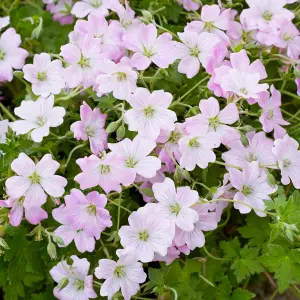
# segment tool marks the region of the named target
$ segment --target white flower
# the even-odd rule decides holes
[[[148,137],[155,140],[159,136],[161,128],[168,131],[172,131],[176,128],[174,123],[177,119],[176,113],[166,108],[170,106],[172,99],[172,95],[169,93],[162,90],[156,91],[150,93],[147,89],[143,88],[138,88],[135,93],[129,96],[126,100],[131,105],[133,109],[128,110],[125,114],[125,121],[129,126],[129,130],[134,131],[138,131],[139,135]]]
[[[170,223],[169,221],[159,217],[154,213],[152,209],[152,205],[147,205],[141,208],[131,214],[128,219],[129,226],[122,226],[119,231],[119,235],[121,240],[121,244],[124,248],[133,247],[137,250],[137,259],[143,262],[149,262],[153,260],[155,252],[162,256],[166,256],[168,247],[171,246],[173,237],[170,233]]]
[[[31,137],[33,141],[37,142],[41,142],[44,137],[49,135],[49,131],[50,127],[57,127],[63,123],[63,117],[67,111],[62,107],[54,107],[54,96],[52,95],[47,98],[39,97],[37,101],[27,100],[22,101],[21,106],[15,109],[14,111],[16,115],[24,120],[18,120],[9,124],[13,131],[15,131],[17,135],[25,134],[31,131]]]
[[[173,181],[169,178],[165,178],[164,182],[160,183],[155,183],[152,188],[153,188],[154,196],[159,203],[155,205],[158,211],[164,219],[171,221],[171,228],[175,234],[175,224],[181,229],[185,231],[192,231],[194,228],[194,223],[198,221],[199,217],[197,212],[191,207],[198,202],[199,196],[197,192],[190,189],[190,187],[181,187],[177,188],[177,192]]]
[[[1,121],[0,122],[0,144],[5,144],[6,142],[6,134],[8,130],[9,122],[8,120],[3,120]]]

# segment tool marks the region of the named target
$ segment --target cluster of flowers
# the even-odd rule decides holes
[[[200,19],[187,24],[183,32],[179,33],[176,42],[169,32],[158,35],[155,24],[144,24],[134,13],[127,3],[125,7],[117,1],[104,1],[86,0],[76,2],[74,6],[71,0],[46,1],[47,7],[61,23],[73,22],[73,16],[88,20],[78,20],[69,36],[69,43],[61,47],[61,53],[52,60],[50,54],[44,53],[34,55],[33,64],[23,64],[28,53],[19,47],[21,40],[12,27],[2,34],[0,40],[1,81],[11,81],[13,74],[12,68],[23,69],[25,79],[30,83],[37,100],[24,100],[14,113],[21,119],[10,123],[6,120],[0,122],[0,142],[5,143],[8,126],[18,135],[30,133],[32,140],[39,143],[50,134],[50,128],[60,126],[66,113],[65,108],[53,105],[61,93],[76,95],[91,87],[100,96],[110,93],[117,99],[122,100],[122,121],[128,125],[128,130],[138,133],[133,140],[126,138],[116,143],[108,143],[109,130],[105,129],[107,115],[83,102],[80,108],[81,120],[72,124],[70,128],[77,140],[89,141],[92,155],[76,160],[82,172],[74,178],[82,190],[72,189],[62,205],[52,211],[53,218],[62,225],[55,230],[55,235],[62,239],[66,248],[73,240],[79,252],[93,251],[102,231],[112,226],[111,217],[105,207],[111,190],[120,193],[124,187],[140,184],[140,190],[147,204],[131,214],[128,219],[129,225],[122,226],[118,232],[123,249],[117,250],[118,262],[102,258],[95,272],[96,278],[105,279],[99,294],[110,298],[120,289],[126,300],[136,293],[147,278],[141,263],[163,261],[169,264],[182,253],[186,254],[206,243],[203,232],[216,229],[228,200],[234,200],[234,207],[242,213],[248,213],[253,209],[257,215],[264,216],[264,202],[278,189],[271,176],[273,170],[280,170],[282,184],[293,183],[296,188],[300,188],[300,153],[297,142],[287,135],[283,126],[288,124],[281,115],[281,93],[273,86],[259,82],[267,77],[266,69],[260,59],[251,63],[245,50],[229,53],[229,47],[233,48],[246,38],[248,42],[279,48],[286,61],[296,69],[300,51],[299,32],[292,22],[294,14],[283,7],[288,0],[275,0],[245,1],[250,5],[240,16],[241,23],[235,21],[236,11],[214,5],[202,7]],[[60,166],[48,153],[37,164],[22,152],[10,167],[17,175],[6,180],[6,192],[9,198],[0,202],[0,206],[11,207],[9,217],[12,225],[19,226],[25,209],[25,219],[36,225],[49,216],[42,207],[48,196],[58,198],[64,196],[67,179],[54,174]],[[198,75],[201,64],[210,76],[208,87],[216,96],[226,99],[226,105],[220,110],[220,101],[213,97],[201,100],[199,104],[200,113],[179,123],[175,112],[171,108],[181,101],[172,101],[174,96],[162,90],[151,91],[137,86],[138,76],[152,64],[164,69],[179,59],[178,71],[190,78]],[[58,285],[54,292],[58,299],[89,299],[97,296],[92,287],[93,279],[88,273],[90,263],[73,255],[71,264],[63,260],[51,270],[51,275]],[[205,170],[210,162],[224,164],[227,170],[222,186],[215,191],[210,201],[201,197],[194,188],[199,182],[193,181],[192,187],[176,187],[173,180],[166,176],[178,173],[184,177],[197,167]],[[258,116],[263,132],[250,131],[244,137],[241,126],[235,125],[245,112],[241,101],[261,107]],[[224,162],[217,162],[214,150],[222,144],[228,149],[221,155]],[[187,10],[197,10],[200,6],[192,0],[181,1]],[[105,195],[94,191],[85,195],[80,191],[100,186]],[[110,9],[117,13],[119,20],[106,21]],[[143,193],[143,188],[152,188],[153,196]],[[274,130],[274,140],[265,136]],[[2,20],[6,27],[9,20]]]

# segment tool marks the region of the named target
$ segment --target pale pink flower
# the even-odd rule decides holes
[[[12,199],[18,199],[23,196],[25,197],[23,205],[26,209],[33,207],[38,207],[42,205],[46,202],[47,194],[54,197],[61,197],[64,193],[64,188],[67,184],[67,180],[63,177],[54,174],[59,167],[59,163],[53,160],[50,154],[44,155],[42,159],[36,164],[24,153],[20,153],[17,159],[12,162],[11,168],[18,176],[9,177],[6,181],[6,192]]]
[[[112,92],[113,96],[118,99],[122,100],[127,99],[137,88],[137,84],[136,86],[138,76],[137,72],[133,70],[126,59],[119,62],[121,63],[116,64],[112,61],[106,60],[101,66],[101,74],[97,76],[96,82],[98,86],[97,88],[97,92],[106,94]]]
[[[92,152],[97,155],[107,147],[107,133],[104,128],[107,115],[101,113],[99,108],[95,108],[92,110],[89,105],[85,101],[80,107],[80,112],[81,120],[76,122],[72,124],[70,129],[74,133],[74,137],[78,140],[89,140],[90,146]]]
[[[145,282],[147,276],[143,269],[142,263],[137,261],[136,249],[132,248],[130,248],[123,250],[117,250],[117,254],[119,258],[117,262],[109,259],[103,259],[99,260],[99,266],[95,270],[95,276],[99,279],[105,279],[105,280],[101,287],[100,292],[101,297],[108,297],[108,299],[112,299],[113,295],[121,289],[122,294],[125,300],[130,300],[132,296],[138,292],[140,288],[139,284]]]
[[[80,184],[80,188],[84,190],[99,185],[107,194],[112,191],[116,191],[120,193],[122,189],[120,184],[122,181],[123,176],[120,174],[120,170],[116,167],[111,165],[109,162],[110,153],[109,155],[104,154],[102,158],[92,155],[88,157],[81,158],[76,160],[76,162],[83,172],[75,176],[74,180]]]
[[[47,5],[46,9],[52,13],[53,15],[53,19],[54,21],[58,21],[61,25],[70,24],[72,24],[74,20],[74,16],[72,15],[71,14],[71,9],[73,4],[73,0],[60,0],[56,3],[51,3]]]
[[[25,59],[27,58],[28,54],[26,50],[19,47],[21,43],[21,38],[19,34],[17,34],[14,28],[10,28],[1,34],[0,39],[0,82],[7,81],[12,81],[13,77],[13,69],[22,69],[25,63]],[[6,22],[4,19],[4,25]]]
[[[77,87],[82,84],[83,87],[86,88],[93,86],[95,83],[96,78],[101,72],[101,67],[103,63],[107,58],[107,54],[101,53],[101,40],[95,38],[87,34],[86,34],[83,39],[82,43],[80,45],[70,44],[63,45],[61,48],[61,52],[60,54],[69,65],[64,71],[64,78],[69,88],[73,88]]]
[[[195,116],[190,118],[186,119],[186,123],[185,128],[189,133],[196,132],[202,130],[209,132],[216,132],[220,134],[221,142],[226,146],[230,141],[241,138],[236,130],[228,125],[231,125],[236,122],[239,118],[239,113],[236,104],[232,103],[228,104],[224,109],[220,111],[219,101],[212,97],[208,98],[210,99],[200,101],[199,106],[201,114]]]
[[[289,125],[290,123],[284,120],[280,109],[281,103],[281,94],[272,84],[271,89],[272,96],[270,97],[269,93],[265,93],[261,96],[259,101],[259,105],[263,110],[259,120],[263,127],[263,130],[268,133],[274,130],[274,135],[275,139],[282,138],[286,134],[286,130],[279,125]]]
[[[98,15],[107,16],[109,12],[108,10],[112,4],[112,2],[116,2],[116,0],[83,0],[75,3],[71,11],[71,13],[77,17],[78,18],[83,18],[90,14],[91,13]]]
[[[22,197],[18,199],[14,199],[10,197],[6,200],[0,200],[0,207],[4,207],[11,208],[11,209],[8,215],[10,223],[13,226],[19,226],[22,220],[24,212],[25,210],[25,217],[28,222],[35,225],[40,223],[42,220],[47,218],[48,216],[47,212],[40,207],[39,206],[35,207],[29,207],[27,210],[23,205],[24,197]]]
[[[300,97],[300,78],[296,78],[295,82],[297,87],[297,93]]]
[[[257,161],[261,167],[266,166],[269,168],[276,168],[276,158],[272,152],[273,142],[271,139],[267,138],[265,132],[259,132],[257,133],[253,132],[249,132],[246,136],[248,141],[247,142],[248,146],[244,146],[240,140],[233,141],[229,144],[230,150],[222,154],[222,159],[228,164],[234,165],[240,167],[242,167],[246,162],[250,162]]]
[[[290,135],[285,135],[282,139],[278,139],[274,141],[274,146],[272,149],[272,151],[276,157],[278,166],[281,171],[281,182],[285,185],[289,184],[291,180],[295,188],[298,189],[300,188],[300,152],[298,149],[299,145],[297,141],[289,136]]]
[[[170,222],[160,217],[152,209],[154,204],[148,204],[144,207],[142,207],[132,213],[128,218],[129,226],[122,226],[119,231],[120,241],[121,245],[125,248],[132,247],[136,249],[137,259],[143,262],[151,262],[154,258],[154,254],[157,253],[164,257],[167,253],[167,249],[172,243],[172,236],[170,233]]]
[[[152,156],[148,156],[152,151],[155,148],[156,144],[154,140],[144,137],[136,136],[132,141],[127,138],[118,143],[113,144],[111,143],[108,144],[108,148],[113,152],[108,162],[115,167],[119,168],[119,171],[123,174],[122,183],[124,186],[128,186],[132,184],[135,180],[137,174],[142,176],[146,178],[151,178],[155,176],[157,171],[161,168],[161,161],[156,157]]]
[[[65,86],[65,81],[62,75],[63,71],[62,62],[58,59],[51,61],[51,56],[45,52],[40,54],[35,54],[33,60],[33,64],[27,64],[23,67],[24,77],[26,80],[32,83],[32,90],[35,95],[40,95],[45,98],[51,94],[59,94]]]
[[[177,0],[178,3],[183,5],[183,6],[187,11],[198,10],[200,7],[200,3],[197,3],[197,0],[196,1],[194,0]]]
[[[101,53],[106,53],[109,59],[116,60],[120,59],[123,53],[123,49],[121,48],[123,31],[118,24],[117,25],[115,20],[108,24],[107,20],[102,15],[96,15],[90,14],[87,20],[78,20],[74,27],[74,31],[69,34],[69,37],[72,43],[77,45],[82,48],[85,35],[87,34],[95,38],[100,42],[101,48]]]
[[[66,202],[68,218],[74,230],[83,230],[87,234],[93,236],[98,240],[100,237],[101,232],[105,230],[105,228],[112,226],[111,217],[109,213],[105,208],[107,201],[106,196],[95,191],[89,193],[85,196],[79,189],[73,189],[70,191],[70,195],[65,196],[65,202]]]
[[[72,255],[71,258],[73,262],[72,265],[68,265],[67,261],[63,260],[60,262],[50,270],[50,274],[54,281],[58,283],[62,282],[62,280],[68,279],[68,285],[62,288],[63,289],[54,288],[54,293],[55,297],[61,300],[74,300],[76,299],[85,300],[97,298],[97,294],[95,292],[93,288],[93,276],[88,274],[90,264],[85,257],[81,259],[74,255]]]
[[[176,232],[175,236],[174,241],[178,246],[182,246],[186,244],[189,249],[192,250],[203,247],[205,243],[205,237],[202,231],[208,231],[213,230],[217,228],[217,220],[215,212],[208,212],[208,207],[203,205],[197,205],[193,206],[194,211],[198,216],[198,221],[194,225],[193,231],[185,231],[178,227],[176,228]]]
[[[265,209],[264,200],[270,200],[269,195],[274,193],[277,189],[277,185],[271,186],[269,185],[267,177],[267,173],[260,169],[258,162],[253,162],[249,163],[244,163],[242,171],[234,168],[229,169],[230,181],[233,187],[238,190],[233,199],[242,202],[251,206],[259,210],[254,210],[257,215],[262,217],[267,215],[260,211]],[[234,202],[234,207],[240,211],[240,213],[244,214],[249,213],[252,209],[251,207],[241,204],[243,203]]]
[[[63,203],[59,208],[53,209],[52,214],[54,219],[58,222],[62,224],[54,231],[55,237],[59,237],[63,239],[65,245],[58,244],[59,247],[66,247],[74,240],[77,250],[82,253],[86,251],[93,252],[95,248],[95,239],[93,235],[86,232],[82,229],[78,230],[72,228],[72,224],[69,220],[69,212],[67,207]]]
[[[0,17],[0,30],[5,27],[9,25],[10,21],[10,17],[8,16],[4,17]]]
[[[125,9],[123,5],[119,5],[116,9],[114,9],[117,13],[119,18],[119,22],[122,27],[126,30],[130,30],[141,24],[141,21],[137,18],[135,18],[135,12],[133,11],[129,5],[127,0],[125,0]]]
[[[179,141],[179,148],[182,155],[180,161],[180,165],[187,170],[191,171],[195,169],[196,165],[203,169],[207,168],[209,162],[213,162],[216,160],[216,156],[213,151],[213,148],[218,148],[220,145],[220,137],[219,133],[213,132],[206,133],[204,132],[200,132],[198,133],[192,133],[183,137]]]
[[[269,26],[263,31],[259,31],[256,38],[259,42],[267,46],[274,45],[279,48],[287,48],[287,55],[292,59],[297,60],[299,56],[300,52],[300,38],[299,31],[295,25],[290,21],[286,19],[280,19],[275,19],[271,21]]]
[[[170,265],[173,261],[179,258],[181,253],[184,253],[185,255],[189,255],[190,251],[190,250],[186,245],[180,246],[176,245],[174,241],[173,241],[171,246],[168,248],[167,255],[163,256],[158,255],[160,254],[155,254],[154,261],[162,261],[166,263],[166,265]]]
[[[203,32],[207,32],[218,35],[220,39],[224,41],[226,45],[230,45],[230,41],[228,36],[223,32],[229,28],[230,20],[230,15],[231,9],[226,9],[221,12],[219,5],[204,5],[201,10],[201,21],[193,21],[187,24],[184,31],[191,31],[200,33]]]
[[[5,119],[5,120],[0,121],[0,144],[5,144],[6,142],[6,134],[8,131],[9,121]]]
[[[15,114],[24,120],[18,120],[10,123],[9,126],[15,131],[17,135],[24,134],[31,132],[31,137],[34,142],[41,142],[43,138],[49,135],[51,127],[56,127],[60,126],[63,122],[63,118],[66,113],[65,109],[62,107],[54,107],[54,97],[55,96],[51,95],[47,98],[40,97],[35,101],[29,100],[25,100],[21,102],[21,106],[14,109]]]
[[[194,229],[194,225],[199,219],[198,215],[196,211],[191,208],[198,202],[199,196],[197,191],[191,190],[190,187],[178,187],[176,191],[174,182],[170,178],[166,178],[162,183],[155,183],[152,187],[155,199],[159,202],[155,205],[157,210],[163,219],[170,221],[171,227],[172,232],[175,233],[175,226],[176,226],[185,231],[191,231]]]
[[[287,4],[287,0],[245,0],[249,6],[249,8],[243,10],[240,16],[241,24],[242,22],[243,27],[249,30],[260,29],[264,29],[269,25],[270,21],[276,18],[284,18],[290,21],[294,18],[294,13],[283,7]]]
[[[176,47],[176,51],[177,57],[181,60],[178,66],[178,72],[181,73],[186,74],[187,78],[191,78],[195,76],[199,71],[201,64],[206,66],[213,52],[214,46],[215,48],[220,41],[219,36],[209,33],[205,32],[200,34],[193,32],[186,31],[187,32],[180,33],[179,31],[178,35],[180,39],[183,43],[177,43]]]
[[[157,37],[157,31],[156,27],[152,24],[146,25],[142,23],[136,29],[128,31],[123,37],[124,46],[129,50],[135,52],[131,59],[132,65],[134,67],[138,70],[143,70],[147,69],[152,62],[160,68],[166,68],[176,60],[176,55],[175,50],[176,42],[172,41],[172,36],[168,33],[164,33]]]
[[[131,105],[132,109],[131,109],[126,112],[124,117],[130,131],[137,131],[139,135],[143,136],[148,137],[155,140],[159,136],[161,128],[170,131],[174,130],[177,117],[175,112],[168,109],[171,103],[173,98],[171,94],[162,90],[150,92],[144,88],[138,88],[135,93],[126,98],[127,102]]]

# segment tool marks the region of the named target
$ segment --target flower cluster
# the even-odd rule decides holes
[[[69,139],[72,144],[68,158],[59,157],[55,160],[47,153],[38,161],[28,148],[12,161],[11,169],[15,174],[5,180],[6,200],[0,201],[0,206],[10,208],[8,216],[11,225],[19,226],[25,210],[25,219],[32,224],[39,224],[49,217],[56,224],[53,232],[44,231],[61,247],[68,247],[73,241],[79,253],[94,252],[103,232],[114,225],[118,226],[112,237],[120,246],[116,253],[118,261],[102,257],[95,269],[95,276],[103,281],[99,294],[110,299],[120,290],[124,298],[128,300],[137,293],[147,277],[142,264],[158,261],[168,264],[205,244],[204,231],[216,230],[224,209],[230,209],[229,202],[243,215],[253,210],[260,217],[266,216],[266,200],[270,202],[280,183],[273,178],[281,174],[281,184],[300,188],[300,157],[299,144],[285,129],[290,123],[283,118],[281,106],[284,86],[280,89],[269,83],[263,56],[254,59],[246,44],[251,44],[262,52],[276,52],[274,58],[282,58],[286,68],[299,72],[300,34],[293,22],[294,13],[285,8],[287,0],[247,0],[249,8],[242,10],[238,23],[234,9],[223,8],[221,3],[202,6],[200,14],[192,12],[200,9],[200,2],[187,0],[178,1],[191,15],[193,20],[184,27],[183,32],[171,33],[156,23],[154,17],[136,17],[126,0],[124,5],[117,0],[58,0],[44,0],[46,7],[61,24],[71,24],[77,18],[67,44],[61,46],[59,54],[42,53],[34,54],[32,63],[24,64],[29,52],[19,47],[22,40],[12,27],[0,35],[0,81],[12,81],[14,69],[23,69],[23,79],[31,93],[13,110],[18,119],[0,120],[0,144],[7,143],[8,135],[18,139],[30,139],[38,153],[50,152],[44,139]],[[90,264],[86,259],[72,255],[72,263],[64,259],[51,269],[50,273],[57,286],[54,290],[55,297],[64,300],[96,298],[92,275],[88,275]],[[109,203],[122,208],[122,194],[131,189],[137,190],[145,203],[134,212],[125,207],[130,214],[126,223],[121,225],[119,212],[117,224],[113,224]],[[169,68],[187,80],[195,80],[195,86],[184,95],[173,94],[161,84],[156,85],[159,76]],[[223,167],[223,183],[217,187],[208,187],[198,178],[213,163]],[[193,106],[184,102],[184,98],[202,83],[207,97],[194,99]],[[68,177],[65,172],[73,154],[79,148],[85,149],[72,166],[72,177]],[[62,138],[52,131],[67,122],[69,130]],[[52,199],[56,208],[46,208],[47,197]],[[247,118],[256,118],[255,128],[247,124]],[[8,26],[8,19],[0,18],[0,28]],[[177,108],[189,110],[183,117]],[[300,78],[293,78],[296,82],[300,93]],[[145,76],[145,72],[154,71],[154,76]],[[72,101],[76,97],[81,101],[79,105]],[[101,105],[104,101],[110,101],[109,106]],[[107,19],[112,13],[116,18]]]

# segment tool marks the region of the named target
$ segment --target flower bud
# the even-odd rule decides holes
[[[140,192],[144,194],[145,196],[150,197],[154,197],[154,195],[152,189],[148,188],[140,188]]]
[[[59,236],[54,236],[54,241],[58,244],[62,246],[65,246],[64,240]]]
[[[69,282],[69,280],[66,276],[65,278],[62,278],[59,282],[57,286],[57,289],[60,290],[61,290],[67,286]]]
[[[5,240],[2,238],[0,238],[0,247],[2,247],[7,250],[9,249],[9,247]]]
[[[107,126],[106,131],[108,134],[109,134],[113,132],[119,127],[119,123],[117,122],[112,122]]]
[[[125,135],[126,132],[125,127],[126,126],[122,125],[118,128],[117,133],[117,140],[119,141],[123,139]]]
[[[55,245],[51,242],[50,241],[47,247],[47,251],[51,259],[55,260],[57,258],[57,254]]]

